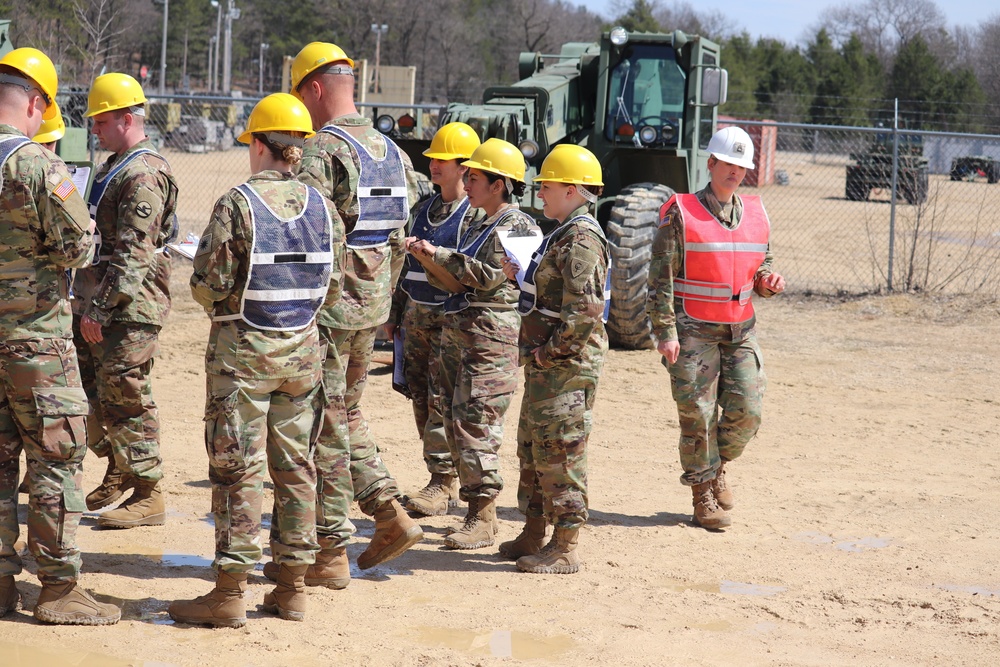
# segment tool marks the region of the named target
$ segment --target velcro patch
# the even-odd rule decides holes
[[[53,194],[61,200],[65,202],[68,197],[78,190],[71,179],[66,178],[53,190]]]

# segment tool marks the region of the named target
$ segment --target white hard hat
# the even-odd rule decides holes
[[[708,145],[708,150],[716,159],[748,169],[754,169],[754,147],[749,135],[741,128],[731,126],[719,130],[713,135]]]

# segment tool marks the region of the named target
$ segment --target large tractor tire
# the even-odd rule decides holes
[[[611,304],[607,328],[611,344],[626,349],[651,349],[654,345],[651,336],[651,324],[646,314],[647,284],[652,244],[659,221],[659,209],[675,192],[669,187],[654,183],[640,183],[623,188],[611,209],[606,228],[612,262],[611,279]]]

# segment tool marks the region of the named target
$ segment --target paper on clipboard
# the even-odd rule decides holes
[[[405,376],[404,359],[404,346],[405,332],[402,326],[397,326],[393,335],[393,359],[392,388],[408,398],[412,398],[409,391]]]
[[[497,230],[498,237],[507,255],[518,263],[519,268],[516,277],[519,286],[522,286],[526,270],[531,261],[532,255],[542,243],[543,237],[539,230],[528,230],[528,232],[522,232],[518,230]]]
[[[66,162],[72,182],[85,201],[87,201],[93,179],[94,168],[91,162]]]
[[[174,250],[183,257],[193,260],[197,253],[200,237],[190,232],[183,242],[171,243],[167,244],[170,249]]]

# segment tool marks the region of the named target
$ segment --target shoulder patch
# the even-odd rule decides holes
[[[138,217],[145,219],[149,217],[152,213],[152,205],[148,202],[144,201],[140,201],[135,204],[134,211]]]
[[[208,252],[211,247],[212,243],[212,233],[204,233],[201,237],[199,241],[197,250],[196,254],[200,255]]]
[[[61,200],[65,202],[77,189],[75,185],[71,179],[66,178],[53,190],[53,194]]]

